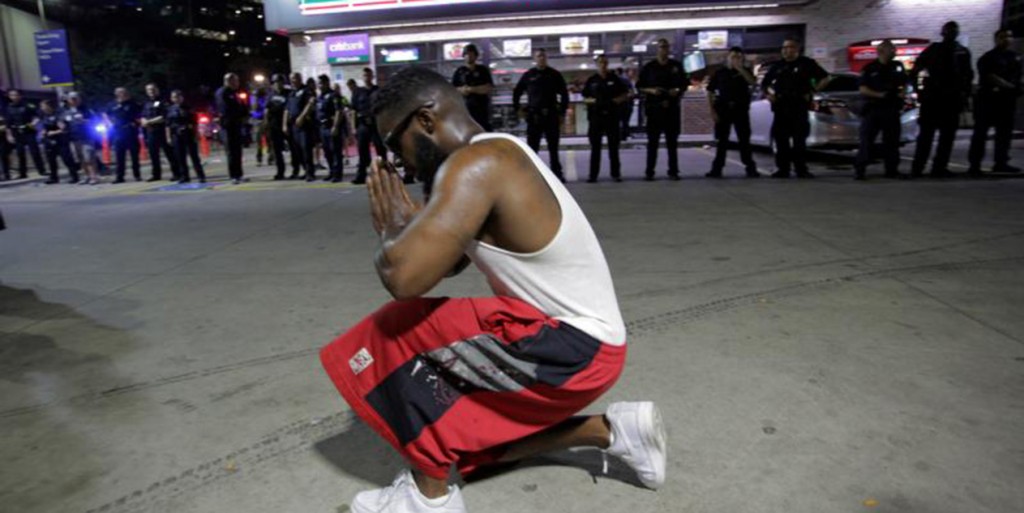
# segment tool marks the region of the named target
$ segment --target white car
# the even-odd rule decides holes
[[[835,149],[854,149],[859,147],[859,136],[860,118],[855,112],[859,111],[865,99],[859,92],[859,76],[852,74],[833,74],[832,79],[824,90],[814,96],[810,113],[810,134],[807,141],[807,147]],[[756,96],[750,107],[751,128],[752,132],[751,141],[754,145],[773,147],[771,136],[771,128],[773,117],[770,103],[764,97]],[[918,133],[918,110],[914,97],[909,95],[901,118],[902,128],[900,145],[915,141]],[[881,134],[876,142],[880,144]]]

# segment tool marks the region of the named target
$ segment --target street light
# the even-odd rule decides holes
[[[261,73],[256,73],[253,78],[256,83],[260,84],[264,83],[266,79],[265,75]]]
[[[233,36],[236,35],[236,31],[234,30],[230,30],[229,33],[229,35]]]

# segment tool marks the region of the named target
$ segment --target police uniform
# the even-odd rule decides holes
[[[464,65],[458,68],[453,75],[452,82],[453,86],[457,88],[463,86],[474,87],[486,85],[494,85],[490,70],[486,66],[477,64],[472,69]],[[469,94],[464,97],[466,106],[472,118],[487,131],[492,131],[490,116],[491,111],[490,106],[491,99],[489,94]]]
[[[248,120],[248,104],[240,98],[237,90],[224,86],[216,91],[215,98],[225,145],[227,149],[227,155],[229,176],[233,180],[241,180],[244,174],[242,165],[243,139],[243,126]]]
[[[751,100],[751,85],[740,71],[730,68],[721,68],[711,77],[706,90],[714,93],[713,108],[718,120],[715,125],[716,153],[711,170],[706,176],[713,177],[721,177],[726,161],[726,154],[731,131],[735,130],[741,159],[748,177],[759,177],[756,164],[752,157],[750,145],[751,129],[749,111]]]
[[[646,119],[646,130],[648,139],[645,175],[649,180],[654,178],[659,141],[662,134],[665,136],[669,165],[668,173],[671,178],[678,179],[680,172],[678,164],[678,139],[681,129],[681,101],[688,86],[688,76],[680,62],[669,58],[663,65],[657,59],[647,63],[641,69],[636,89],[660,88],[665,91],[659,95],[645,94],[644,103]],[[679,94],[673,97],[668,91],[678,88]]]
[[[855,172],[858,179],[864,178],[866,168],[870,161],[870,152],[878,133],[882,133],[883,154],[886,177],[899,177],[898,167],[900,159],[899,146],[901,135],[901,115],[904,103],[900,95],[907,84],[907,76],[902,63],[893,60],[886,64],[877,59],[865,66],[860,76],[860,86],[885,94],[885,98],[865,98],[861,114],[860,137],[860,145],[855,164]]]
[[[167,139],[166,128],[166,114],[168,103],[164,98],[157,98],[149,98],[143,103],[141,115],[142,119],[164,118],[164,121],[148,124],[144,128],[145,140],[151,163],[151,180],[160,180],[162,176],[161,152],[166,156],[171,168],[172,181],[177,181],[179,177],[176,160]]]
[[[271,89],[266,100],[265,121],[267,126],[266,130],[277,171],[274,177],[275,181],[285,179],[285,168],[284,153],[287,142],[283,127],[284,114],[287,107],[291,90],[285,87],[281,92]],[[297,157],[293,154],[293,161]]]
[[[624,83],[613,73],[609,72],[604,77],[599,73],[592,75],[586,82],[582,92],[583,97],[595,100],[587,106],[589,126],[588,136],[591,147],[589,181],[593,182],[597,180],[600,169],[602,137],[607,137],[611,170],[611,175],[615,181],[621,181],[621,165],[619,156],[620,120],[620,104],[614,101],[628,95],[628,90]]]
[[[932,43],[917,57],[912,74],[912,78],[925,69],[928,74],[918,95],[920,106],[918,122],[920,128],[912,168],[912,176],[921,176],[929,158],[936,131],[940,132],[939,139],[931,170],[932,176],[949,176],[948,165],[960,119],[960,115],[965,106],[967,97],[972,88],[973,75],[970,52],[956,41]]]
[[[23,178],[27,177],[26,148],[29,153],[36,168],[40,175],[45,175],[46,172],[37,139],[37,130],[33,123],[38,120],[39,115],[37,107],[22,99],[18,104],[9,104],[6,109],[6,118],[9,129],[13,134],[14,140],[14,147],[18,160],[19,177]]]
[[[200,182],[205,182],[206,177],[196,142],[195,115],[190,107],[184,103],[178,104],[171,104],[167,109],[166,115],[167,125],[171,135],[171,142],[181,182],[190,182],[188,160],[190,159]]]
[[[353,183],[360,184],[365,182],[371,158],[370,151],[371,141],[379,157],[386,157],[386,150],[376,126],[376,122],[372,113],[372,102],[378,86],[374,85],[369,88],[363,87],[356,87],[352,97],[352,106],[356,114],[356,130],[359,158],[357,175]]]
[[[815,60],[801,55],[792,61],[780,60],[771,66],[762,83],[762,90],[774,93],[775,100],[772,105],[773,117],[771,132],[775,146],[777,171],[772,177],[788,177],[791,171],[795,171],[798,177],[814,177],[809,171],[806,160],[806,141],[810,133],[809,111],[812,103],[816,83],[826,79],[829,75]]]
[[[139,160],[138,120],[141,113],[141,107],[131,99],[124,102],[115,102],[107,109],[107,115],[112,125],[111,132],[115,154],[116,166],[116,178],[114,183],[124,183],[126,162],[126,153],[130,155],[133,175],[136,181],[141,181],[141,174]]]
[[[986,53],[979,59],[977,64],[980,83],[975,103],[975,125],[969,152],[970,172],[975,175],[980,174],[980,168],[984,155],[987,136],[990,127],[995,127],[995,151],[993,172],[1019,172],[1009,165],[1009,152],[1015,120],[1017,98],[1021,93],[1021,77],[1022,71],[1020,57],[1015,51],[995,48]],[[1012,84],[1012,88],[1001,87],[988,79],[992,74]]]
[[[567,86],[562,74],[549,66],[542,70],[535,67],[525,73],[514,88],[513,97],[513,109],[519,113],[521,96],[525,91],[528,96],[527,111],[527,143],[535,152],[539,150],[542,137],[547,140],[551,170],[560,180],[564,181],[559,156],[559,145],[561,121],[566,112],[569,102]]]
[[[288,123],[289,148],[292,154],[292,179],[300,178],[300,169],[304,169],[307,177],[315,175],[315,165],[313,153],[312,134],[315,130],[315,114],[304,119],[302,126],[297,126],[297,121],[309,102],[315,101],[314,94],[304,86],[292,91],[289,95],[286,107],[289,116]]]
[[[343,171],[343,121],[338,127],[338,132],[334,133],[336,115],[343,115],[342,97],[333,91],[319,94],[316,105],[316,116],[320,132],[320,138],[324,154],[328,163],[329,173],[328,179],[335,182],[341,182]]]
[[[47,183],[54,184],[59,183],[58,165],[57,161],[58,155],[69,170],[70,183],[79,183],[79,165],[75,160],[71,152],[68,128],[64,123],[61,113],[56,110],[48,114],[42,114],[40,121],[44,135],[43,140],[50,171],[50,176]]]
[[[11,180],[10,171],[9,155],[10,149],[7,138],[7,133],[8,127],[7,125],[5,108],[0,108],[0,181]]]

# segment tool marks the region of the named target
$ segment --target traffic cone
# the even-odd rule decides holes
[[[148,150],[147,146],[143,137],[139,135],[140,151],[140,161],[145,161],[149,159]]]
[[[203,157],[209,157],[210,153],[210,147],[209,142],[205,134],[201,132],[199,136],[200,142],[200,151]]]
[[[105,132],[102,135],[102,151],[101,156],[104,164],[111,164],[111,151],[108,136]]]

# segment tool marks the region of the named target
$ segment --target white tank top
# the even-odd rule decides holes
[[[515,142],[531,159],[536,170],[545,180],[558,202],[561,212],[561,223],[553,239],[541,250],[528,254],[511,252],[480,241],[474,241],[466,252],[473,262],[486,277],[490,286],[496,295],[516,298],[530,304],[549,316],[567,323],[606,344],[620,346],[626,343],[626,330],[619,308],[610,271],[597,238],[585,215],[565,187],[531,149],[519,139],[508,134],[486,133],[474,137],[470,143],[499,138]]]

